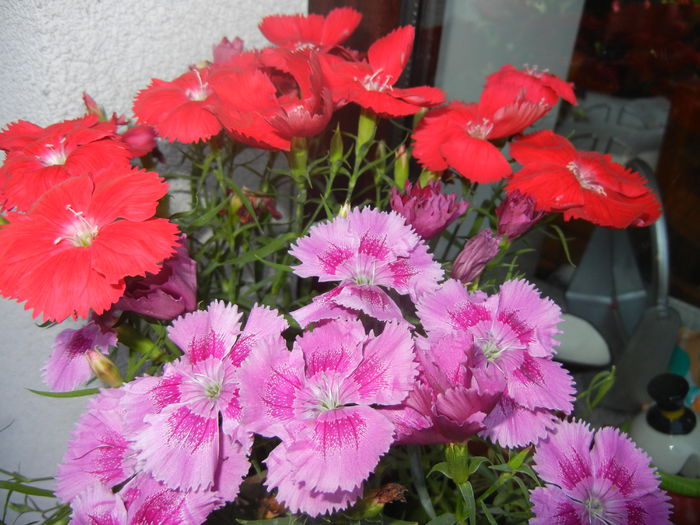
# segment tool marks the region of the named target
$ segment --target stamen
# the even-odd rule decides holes
[[[381,68],[376,71],[374,71],[371,75],[367,75],[362,82],[363,86],[368,90],[373,91],[383,92],[392,89],[391,85],[393,84],[392,79],[392,75],[383,75],[380,79],[379,75],[384,71]]]
[[[66,204],[66,209],[72,213],[76,220],[67,227],[68,233],[65,235],[57,237],[54,241],[54,246],[64,240],[68,240],[76,247],[85,247],[90,245],[97,235],[99,231],[99,227],[83,216],[83,211],[75,211],[70,204]]]
[[[474,138],[482,139],[486,139],[489,135],[493,129],[494,124],[486,118],[483,118],[481,123],[477,123],[473,121],[469,121],[467,124],[466,131],[468,135]]]
[[[186,95],[190,100],[195,101],[204,101],[209,94],[208,86],[204,81],[203,83],[199,70],[196,68],[194,68],[194,72],[197,77],[199,82],[199,88],[187,89],[186,91]]]
[[[581,166],[576,161],[572,161],[567,164],[567,168],[575,177],[583,189],[595,192],[606,197],[606,192],[603,186],[595,182],[595,177],[590,171]]]

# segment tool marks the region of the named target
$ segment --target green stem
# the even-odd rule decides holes
[[[350,178],[348,186],[347,201],[351,200],[354,189],[360,174],[360,168],[369,150],[370,145],[376,133],[377,123],[377,114],[363,108],[360,113],[358,121],[358,126],[357,137],[355,145],[355,156],[353,172]]]

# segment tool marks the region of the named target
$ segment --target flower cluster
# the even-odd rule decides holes
[[[112,388],[100,390],[78,422],[57,475],[57,497],[72,508],[72,523],[202,523],[217,508],[247,519],[293,512],[316,516],[343,511],[353,521],[377,516],[379,484],[408,472],[396,451],[406,444],[463,446],[472,440],[500,450],[465,466],[434,466],[457,484],[462,498],[482,462],[499,457],[525,457],[535,448],[535,470],[547,485],[531,490],[533,506],[513,511],[521,516],[533,510],[536,523],[550,520],[661,523],[669,510],[645,459],[621,434],[601,429],[595,439],[583,424],[562,422],[573,410],[573,378],[555,358],[561,310],[525,279],[490,271],[511,253],[511,244],[548,212],[616,228],[651,224],[660,214],[658,202],[641,177],[600,154],[579,151],[552,131],[525,132],[560,100],[576,103],[572,86],[546,71],[505,66],[487,78],[479,102],[445,102],[443,90],[428,86],[404,87],[399,80],[410,58],[415,28],[402,26],[374,42],[364,54],[342,45],[362,20],[359,12],[343,7],[324,16],[278,15],[265,18],[258,27],[273,46],[247,51],[239,38],[215,45],[212,62],[201,62],[173,80],[155,79],[134,98],[135,125],[115,115],[110,118],[86,95],[87,116],[43,128],[20,120],[0,133],[0,148],[8,153],[0,172],[0,295],[22,301],[49,322],[83,317],[84,325],[63,330],[56,338],[42,377],[52,390],[87,396],[94,390],[71,391],[95,377]],[[189,145],[191,209],[165,219],[166,182],[157,174],[131,165],[162,160],[155,138]],[[393,152],[377,135],[379,119],[421,114],[414,131]],[[360,112],[357,133],[324,134],[337,109],[355,105]],[[263,172],[236,156],[247,147],[273,151]],[[239,495],[245,482],[276,499],[267,508]],[[497,182],[490,202],[473,203],[475,184]],[[259,176],[259,187],[239,186],[236,173],[241,169]],[[409,181],[408,159],[413,156],[425,170]],[[477,216],[468,235],[459,232],[467,212]],[[277,151],[287,155],[288,170],[274,165]],[[490,490],[483,490],[478,503],[488,512]],[[507,459],[509,479],[517,477],[519,466]],[[455,258],[444,261],[455,243],[463,247]],[[522,167],[514,173],[503,146]],[[457,172],[462,192],[447,188]],[[107,355],[121,351],[118,368]],[[435,513],[420,494],[426,516]],[[441,259],[432,249],[446,245]],[[410,469],[421,468],[415,454]]]

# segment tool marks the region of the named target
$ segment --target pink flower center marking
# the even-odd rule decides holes
[[[82,211],[77,212],[72,208],[70,204],[66,204],[66,209],[70,211],[74,216],[73,222],[67,226],[65,230],[66,234],[58,237],[54,240],[54,244],[59,244],[62,240],[67,240],[71,242],[74,247],[85,247],[90,246],[96,237],[99,231],[99,227],[89,219],[84,216]]]
[[[567,164],[567,168],[575,177],[583,189],[594,192],[601,195],[606,196],[606,192],[602,185],[595,182],[595,176],[590,169],[585,168],[575,161],[572,161]]]
[[[466,131],[468,135],[474,138],[483,139],[487,139],[492,130],[493,130],[494,124],[486,118],[483,118],[481,123],[470,121],[467,123]]]
[[[367,76],[363,79],[362,84],[364,88],[370,91],[384,92],[392,89],[391,85],[393,84],[391,75],[382,75],[382,69],[378,69],[378,70]]]

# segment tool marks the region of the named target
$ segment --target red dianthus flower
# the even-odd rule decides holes
[[[175,252],[178,228],[165,219],[153,218],[158,200],[167,192],[167,185],[154,173],[136,169],[128,170],[112,170],[101,171],[93,176],[72,177],[46,192],[26,214],[12,212],[5,217],[10,221],[0,229],[0,295],[26,302],[25,309],[34,309],[34,318],[43,313],[43,319],[61,321],[69,316],[86,318],[91,310],[100,315],[120,298],[125,288],[124,277],[159,272],[159,263]]]

